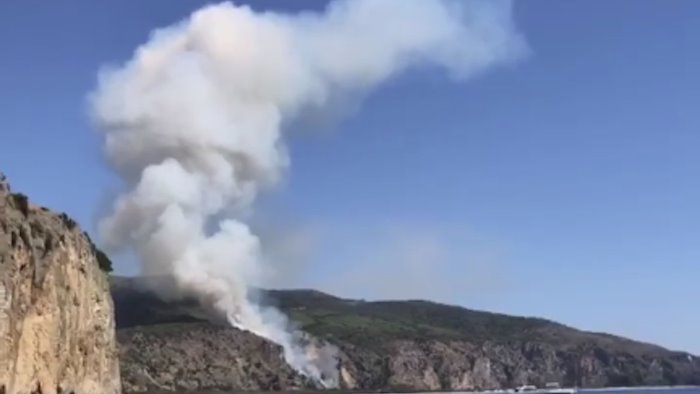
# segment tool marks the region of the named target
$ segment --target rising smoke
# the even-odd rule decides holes
[[[145,275],[172,275],[180,292],[196,295],[201,302],[224,313],[232,325],[267,338],[283,346],[287,362],[302,373],[327,386],[337,386],[337,370],[326,353],[305,346],[278,311],[262,308],[249,300],[249,287],[259,284],[264,265],[260,242],[243,220],[260,192],[276,184],[289,164],[283,132],[289,124],[309,111],[321,111],[339,98],[365,93],[399,72],[414,66],[442,65],[455,78],[466,78],[492,65],[514,59],[523,52],[524,44],[512,25],[510,3],[489,1],[407,0],[346,0],[332,2],[323,13],[280,14],[255,12],[251,8],[227,3],[206,6],[178,24],[154,31],[147,43],[136,49],[133,58],[120,67],[105,68],[99,75],[99,84],[91,99],[94,120],[105,137],[105,153],[112,167],[125,182],[126,190],[115,199],[111,212],[99,224],[102,241],[113,250],[133,249],[139,257]]]

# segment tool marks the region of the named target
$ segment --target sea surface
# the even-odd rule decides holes
[[[584,394],[661,394],[700,394],[700,386],[695,387],[641,387],[596,389],[579,389],[577,393]]]
[[[578,394],[700,394],[700,386],[696,387],[645,387],[623,388],[593,389],[579,389]],[[244,393],[246,394],[321,394],[326,393],[343,394],[343,391],[297,391],[281,392],[259,392],[257,393],[249,392]],[[245,394],[240,392],[210,391],[185,391],[177,393],[183,394]],[[412,393],[414,394],[476,394],[473,392],[464,392],[454,391],[452,392],[431,392],[427,393],[421,392]],[[484,392],[489,394],[500,393],[512,393],[512,391],[498,391]],[[150,392],[146,394],[164,394],[167,392]],[[400,393],[381,393],[384,394],[411,394],[406,392]],[[356,394],[362,394],[363,392],[357,391],[347,393]],[[376,394],[376,391],[367,391],[366,394]]]

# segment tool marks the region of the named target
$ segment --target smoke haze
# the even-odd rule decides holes
[[[91,96],[92,113],[97,127],[104,133],[106,158],[125,183],[125,191],[115,199],[110,213],[100,221],[99,229],[104,245],[112,250],[134,250],[140,260],[144,274],[172,276],[180,292],[197,296],[201,302],[222,312],[233,325],[283,345],[287,362],[302,373],[327,386],[337,386],[337,371],[324,350],[310,349],[279,312],[262,308],[248,300],[249,287],[260,284],[265,265],[260,242],[244,221],[258,194],[278,182],[290,164],[284,141],[284,130],[289,124],[311,112],[321,113],[330,105],[359,93],[366,93],[397,73],[415,66],[440,66],[456,78],[466,78],[490,66],[514,59],[524,52],[524,44],[511,22],[511,3],[426,0],[349,0],[332,2],[323,13],[280,14],[255,12],[248,7],[227,3],[205,6],[180,23],[155,31],[126,64],[101,70],[98,86]]]

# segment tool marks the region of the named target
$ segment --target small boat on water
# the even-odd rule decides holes
[[[533,385],[527,385],[521,386],[515,389],[516,394],[517,393],[542,394],[576,394],[578,390],[575,388],[562,388],[559,384],[555,383],[549,383],[543,388],[539,388]]]

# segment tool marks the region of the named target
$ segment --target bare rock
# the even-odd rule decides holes
[[[119,330],[120,356],[122,365],[123,387],[126,392],[165,391],[174,392],[200,390],[275,391],[287,391],[306,387],[308,383],[284,361],[280,347],[260,337],[230,327],[208,323],[182,323],[130,328]]]
[[[113,394],[121,391],[112,302],[105,273],[100,270],[92,244],[77,226],[67,226],[65,220],[47,209],[33,205],[23,194],[13,194],[4,176],[0,175],[0,392],[18,394],[39,392],[45,394],[65,393],[88,394],[98,393]]]

